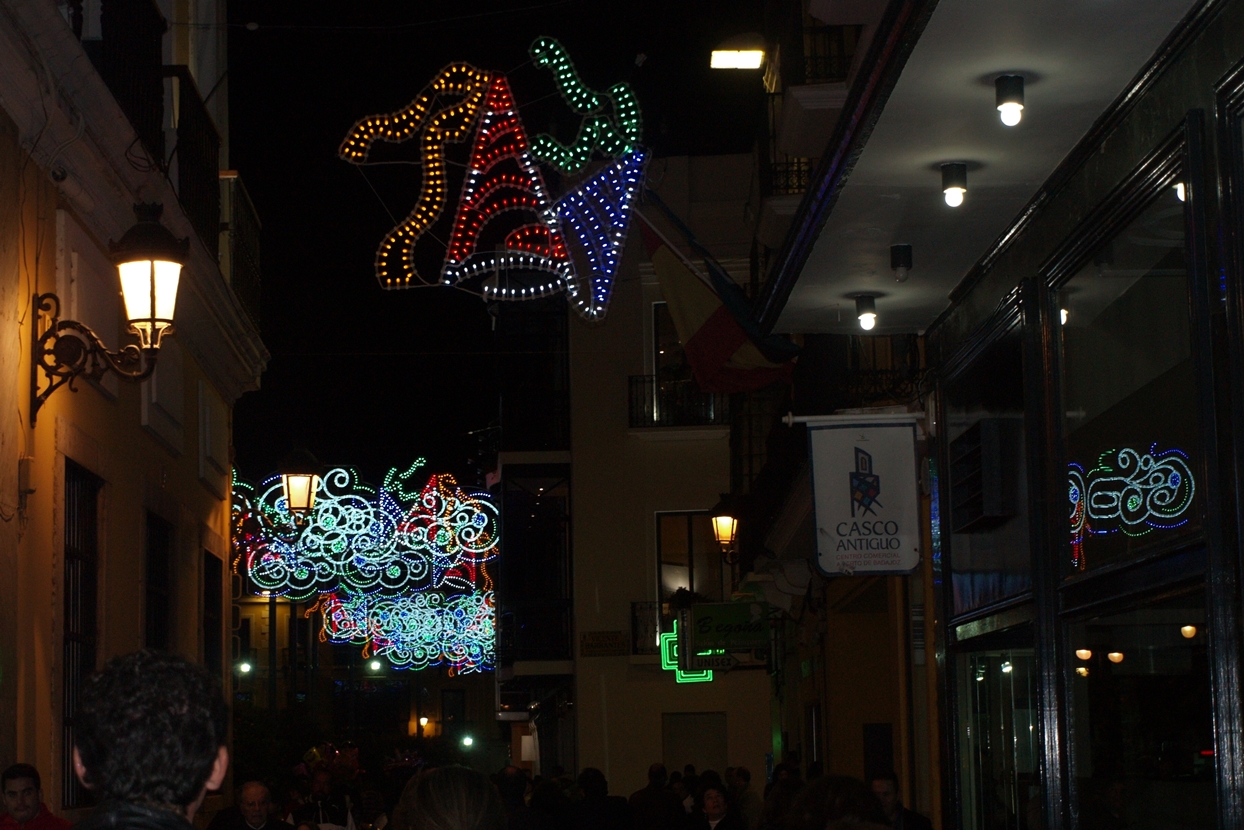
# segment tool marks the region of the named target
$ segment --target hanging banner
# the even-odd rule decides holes
[[[817,540],[817,567],[825,575],[908,573],[919,564],[921,530],[916,445],[916,421],[924,416],[918,413],[890,415],[852,415],[819,417],[807,424],[812,475],[814,515]]]

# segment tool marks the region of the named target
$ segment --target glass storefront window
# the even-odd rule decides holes
[[[1081,828],[1152,830],[1163,828],[1216,828],[1212,707],[1205,636],[1203,592],[1199,591],[1120,613],[1101,616],[1069,626],[1068,639],[1072,711],[1070,740]]]
[[[1041,828],[1038,765],[1036,662],[1032,649],[1000,649],[966,654],[959,660],[960,781],[962,789],[962,827],[966,830],[1037,830]]]
[[[1163,194],[1106,245],[1058,292],[1062,344],[1071,559],[1066,565],[1070,573],[1091,569],[1132,555],[1155,544],[1171,543],[1200,530],[1194,458],[1199,444],[1195,418],[1195,382],[1191,356],[1190,317],[1184,245],[1183,203],[1174,188]]]
[[[1028,526],[1021,339],[1017,327],[987,348],[973,363],[946,385],[946,431],[949,444],[949,505],[940,505],[949,520],[950,560],[955,616],[1028,591],[1031,582]]]

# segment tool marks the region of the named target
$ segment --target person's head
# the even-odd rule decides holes
[[[429,770],[412,778],[404,789],[391,821],[394,830],[503,830],[506,826],[506,815],[499,795],[489,778],[481,773],[462,766],[448,766]]]
[[[724,817],[727,809],[727,802],[724,789],[717,785],[711,785],[704,790],[703,797],[703,810],[706,818],[710,821],[717,821]]]
[[[296,825],[295,830],[319,830],[318,824],[304,821],[305,822],[300,822]]]
[[[2,792],[5,809],[18,824],[24,824],[32,820],[39,814],[42,801],[41,780],[37,769],[29,764],[19,763],[8,767],[0,776],[0,788]]]
[[[246,823],[253,828],[262,827],[266,822],[271,812],[272,807],[269,789],[263,782],[253,780],[244,783],[239,790],[238,807]]]
[[[850,777],[833,775],[823,777],[805,786],[793,802],[789,814],[789,827],[793,830],[824,830],[829,823],[841,820],[887,824],[887,820],[875,795],[863,782]]]
[[[333,777],[330,770],[321,768],[315,771],[312,777],[310,793],[312,800],[320,801],[329,797],[332,793],[333,781]]]
[[[750,783],[751,779],[751,774],[748,768],[741,766],[734,769],[734,778],[740,791],[746,789]]]
[[[695,765],[689,763],[684,766],[683,772],[684,778],[688,778],[696,775],[696,769]]]
[[[227,734],[228,712],[217,682],[205,669],[180,656],[146,649],[116,658],[84,682],[79,692],[73,757],[75,774],[98,799],[137,803],[178,812],[192,819],[207,791],[220,788],[228,768]]]
[[[525,773],[519,768],[512,766],[506,766],[498,775],[496,785],[504,802],[508,806],[521,806],[528,786],[528,781]]]
[[[586,799],[604,799],[608,793],[607,781],[604,775],[599,769],[589,767],[583,769],[579,774],[577,782],[579,787],[583,792]]]
[[[657,787],[664,787],[667,782],[667,771],[665,767],[662,763],[654,763],[649,767],[648,774],[648,780],[650,785]]]
[[[886,772],[873,777],[870,782],[871,789],[878,799],[887,819],[892,820],[899,808],[899,783],[897,775],[893,772]]]

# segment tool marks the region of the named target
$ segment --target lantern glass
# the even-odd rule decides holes
[[[714,536],[719,545],[726,549],[730,548],[734,542],[737,529],[737,518],[726,514],[716,515],[712,517],[712,524]]]
[[[320,477],[314,474],[300,473],[287,473],[282,475],[282,482],[287,508],[292,514],[303,514],[311,512],[314,506],[315,495],[320,483]]]
[[[131,330],[138,334],[141,347],[145,349],[159,348],[163,333],[172,326],[182,265],[176,262],[153,259],[140,259],[118,263],[118,268],[127,317]]]

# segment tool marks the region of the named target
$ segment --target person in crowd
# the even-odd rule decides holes
[[[731,788],[731,796],[737,813],[742,820],[746,830],[759,830],[763,817],[764,803],[761,797],[751,785],[751,774],[749,768],[741,766],[733,769],[732,774],[733,784]]]
[[[872,790],[880,802],[888,824],[895,830],[932,830],[931,820],[903,806],[899,795],[899,780],[896,774],[891,771],[872,777],[870,784]]]
[[[219,810],[208,825],[208,830],[294,830],[292,825],[272,815],[273,805],[269,788],[261,781],[252,780],[243,783],[239,789],[235,805]]]
[[[9,767],[0,774],[0,790],[7,815],[0,819],[0,830],[69,830],[71,823],[52,814],[43,802],[40,776],[36,768],[30,764],[19,763]]]
[[[599,769],[589,767],[583,769],[578,776],[578,785],[583,794],[583,798],[572,805],[570,825],[573,830],[631,830],[633,824],[630,807],[626,800],[619,796],[609,796],[607,780]]]
[[[823,763],[818,760],[810,763],[807,768],[806,779],[808,783],[818,779],[824,775]]]
[[[76,826],[82,830],[189,830],[207,792],[220,789],[228,771],[228,711],[216,680],[206,669],[172,653],[143,650],[112,659],[102,671],[88,678],[80,688],[74,726],[73,770],[80,782],[93,793],[100,806]]]
[[[768,830],[781,830],[793,803],[803,786],[797,767],[784,762],[778,764],[774,769],[773,779],[767,788],[764,804],[762,826]]]
[[[570,802],[561,783],[556,779],[545,779],[533,788],[529,804],[530,808],[543,817],[545,826],[553,830],[565,830],[568,824],[568,814],[570,806]]]
[[[689,775],[684,774],[682,781],[684,795],[683,796],[682,803],[685,815],[690,815],[694,813],[698,799],[703,789],[703,783],[698,775],[693,773]]]
[[[746,830],[742,819],[735,813],[729,811],[726,790],[723,784],[714,782],[706,785],[703,791],[701,799],[702,809],[691,826],[698,830]]]
[[[506,813],[498,792],[490,779],[481,773],[466,767],[454,765],[427,770],[411,778],[404,789],[390,821],[393,830],[506,830]]]
[[[286,821],[292,824],[307,821],[315,824],[322,830],[356,830],[355,819],[348,799],[334,792],[332,772],[326,768],[316,769],[312,776],[310,793],[307,802],[287,817]]]
[[[508,830],[544,830],[547,826],[544,816],[530,808],[525,801],[530,782],[523,770],[511,765],[504,768],[498,773],[495,783],[501,798],[507,819]]]
[[[680,827],[685,814],[679,797],[667,787],[667,771],[664,765],[658,762],[650,766],[648,772],[648,785],[632,794],[629,802],[636,830],[675,830]]]
[[[839,823],[860,830],[886,830],[888,824],[880,803],[876,796],[865,782],[846,776],[831,775],[822,777],[804,787],[795,799],[786,818],[786,827],[790,830],[823,830],[836,827]]]
[[[310,822],[300,822],[295,828],[295,830],[318,830],[318,826]]]

